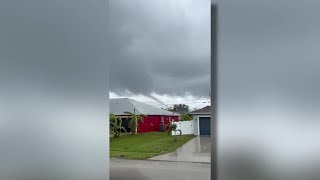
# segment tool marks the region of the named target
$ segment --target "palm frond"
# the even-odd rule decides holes
[[[131,119],[128,124],[130,127],[131,129],[134,125],[135,127],[136,122],[135,124],[135,120]]]
[[[111,125],[116,126],[117,126],[117,123],[113,122],[110,122]]]
[[[142,118],[140,119],[139,120],[143,123],[144,123],[144,119]]]
[[[121,126],[122,123],[122,118],[118,117],[118,121]]]
[[[133,115],[133,113],[129,112],[123,112],[124,114]]]
[[[110,126],[110,135],[112,135],[116,138],[119,138],[121,133],[121,130],[125,130],[123,131],[127,132],[123,126],[122,125],[122,118],[118,116],[111,113],[109,114]]]
[[[125,132],[126,133],[127,133],[126,129],[123,127],[121,127],[120,130],[124,130]]]

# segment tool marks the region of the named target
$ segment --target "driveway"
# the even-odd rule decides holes
[[[110,159],[110,180],[171,180],[192,180],[196,179],[203,180],[210,180],[210,171],[211,165],[209,164],[198,163],[176,162],[155,161],[141,160],[134,160],[114,159]]]
[[[149,160],[166,161],[183,162],[204,163],[210,163],[211,161],[211,140],[209,136],[198,136],[193,139],[189,141],[185,144],[173,152],[149,158]]]

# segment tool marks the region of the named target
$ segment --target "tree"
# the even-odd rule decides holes
[[[189,111],[189,106],[185,104],[174,104],[172,110],[173,112],[177,112],[181,114],[186,113],[190,112]]]
[[[109,116],[110,124],[110,134],[113,135],[114,138],[119,138],[121,133],[121,130],[124,130],[126,132],[125,128],[122,125],[122,119],[118,116],[115,115],[111,113]]]
[[[138,123],[139,121],[143,123],[144,123],[144,117],[148,117],[145,115],[137,115],[135,114],[135,110],[134,108],[134,113],[128,112],[124,112],[124,114],[128,114],[131,119],[129,123],[129,127],[131,128],[131,133],[132,135],[136,134],[137,130],[139,127],[139,123]]]
[[[182,115],[181,113],[180,121],[188,121],[192,120],[192,115],[188,113],[183,113]]]
[[[162,109],[172,112],[177,112],[181,114],[186,113],[190,112],[189,111],[189,106],[185,104],[175,104],[171,107],[163,108]]]
[[[172,107],[168,107],[166,108],[160,108],[171,112],[173,112],[173,108]]]

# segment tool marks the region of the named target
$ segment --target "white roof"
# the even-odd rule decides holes
[[[152,106],[153,105],[146,104],[132,99],[126,98],[117,98],[115,99],[110,99],[110,113],[112,113],[116,115],[125,115],[124,112],[132,112],[133,114],[134,108],[136,113],[136,114],[153,115],[166,115],[171,116],[173,115],[178,116],[178,114]]]

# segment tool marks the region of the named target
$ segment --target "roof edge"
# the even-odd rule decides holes
[[[192,115],[211,115],[211,113],[209,112],[207,113],[189,113]]]

